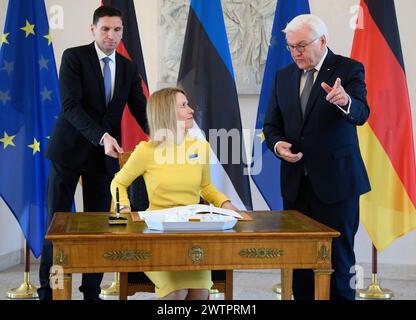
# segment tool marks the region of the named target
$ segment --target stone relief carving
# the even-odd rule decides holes
[[[259,93],[265,66],[273,21],[277,0],[222,0],[223,13],[237,87],[239,93]],[[159,83],[176,83],[179,68],[189,9],[189,0],[159,0],[159,19],[158,23],[159,59]]]
[[[158,24],[159,33],[158,35],[159,69],[159,75],[158,82],[172,83],[176,83],[180,65],[180,61],[186,28],[187,19],[189,10],[189,0],[160,0],[159,5],[159,12],[160,12]]]

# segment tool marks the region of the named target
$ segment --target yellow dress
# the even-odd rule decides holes
[[[209,152],[210,148],[207,142],[187,136],[181,144],[164,145],[156,146],[150,142],[142,142],[138,144],[125,165],[116,175],[111,184],[111,192],[114,200],[116,187],[119,187],[120,205],[130,205],[127,193],[127,188],[138,176],[143,175],[147,190],[149,201],[149,210],[163,209],[183,205],[198,204],[201,196],[207,201],[218,207],[229,198],[217,190],[210,179]],[[212,285],[211,271],[189,271],[169,272],[165,271],[145,272],[155,285],[155,291],[157,298],[165,296],[174,290],[190,288],[199,289],[205,288],[210,289]]]

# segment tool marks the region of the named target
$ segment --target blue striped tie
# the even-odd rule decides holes
[[[106,105],[107,107],[111,99],[111,89],[112,85],[111,76],[111,71],[109,66],[110,58],[108,57],[106,57],[102,59],[104,63],[104,77],[105,93],[106,101]]]

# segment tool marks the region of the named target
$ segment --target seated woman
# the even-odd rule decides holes
[[[192,138],[186,133],[193,125],[193,110],[189,105],[184,91],[179,88],[165,88],[152,94],[149,98],[147,106],[147,112],[150,131],[150,139],[147,143],[143,141],[138,144],[125,165],[116,175],[111,184],[111,191],[113,199],[115,199],[116,188],[119,188],[121,212],[130,212],[130,204],[127,194],[127,188],[138,176],[143,175],[148,193],[149,203],[149,210],[155,210],[184,205],[198,204],[201,196],[207,201],[219,207],[234,210],[238,210],[224,194],[220,193],[210,181],[210,168],[209,161],[210,147],[208,142]],[[203,300],[209,298],[209,290],[212,285],[210,270],[164,272],[166,271],[146,272],[146,274],[155,285],[156,297],[162,299],[194,299]]]

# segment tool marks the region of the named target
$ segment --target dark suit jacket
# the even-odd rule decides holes
[[[356,125],[363,125],[369,117],[369,109],[366,98],[366,86],[364,80],[364,68],[362,64],[351,59],[333,54],[330,50],[319,72],[311,92],[303,119],[300,104],[300,77],[302,71],[294,63],[276,73],[275,82],[263,128],[268,147],[274,152],[274,146],[279,141],[284,141],[292,143],[292,153],[303,152],[303,158],[298,162],[293,164],[282,160],[281,165],[281,187],[283,199],[293,202],[297,199],[302,173],[305,165],[313,189],[323,203],[333,203],[342,201],[352,196],[362,194],[370,190],[370,185],[364,164],[361,156],[356,129]],[[321,86],[322,81],[333,85],[337,77],[341,79],[342,85],[352,101],[349,115],[345,115],[338,107],[326,101],[326,93]]]
[[[108,106],[105,105],[105,96],[104,81],[99,60],[93,43],[88,45],[68,49],[63,53],[59,76],[62,105],[62,111],[57,121],[49,142],[46,154],[49,159],[69,168],[79,168],[86,164],[87,160],[98,165],[103,163],[108,173],[113,173],[119,170],[117,159],[105,156],[103,147],[99,145],[100,140],[106,131],[120,142],[121,132],[121,118],[127,102],[131,112],[141,127],[147,132],[146,105],[146,99],[143,93],[137,67],[134,63],[117,53],[116,58],[116,77],[113,97]]]

